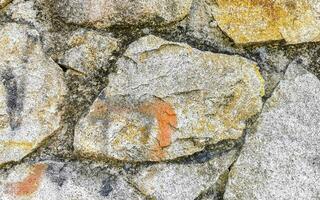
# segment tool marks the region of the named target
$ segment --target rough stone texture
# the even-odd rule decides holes
[[[34,2],[32,1],[27,1],[17,0],[11,3],[6,10],[7,15],[9,15],[13,21],[25,21],[31,24],[36,25],[37,23],[36,19],[37,11],[34,7]]]
[[[0,9],[6,6],[6,5],[12,1],[13,0],[0,0]]]
[[[285,76],[285,80],[281,81],[272,96],[266,103],[258,123],[257,132],[249,136],[237,161],[230,172],[230,176],[225,195],[225,200],[238,200],[257,199],[261,200],[274,199],[306,199],[315,200],[320,198],[320,187],[319,183],[320,171],[320,148],[319,144],[320,140],[320,82],[316,77],[300,67],[296,64],[291,64],[288,69]]]
[[[186,20],[186,27],[187,35],[211,46],[217,49],[221,52],[244,53],[242,47],[235,47],[234,44],[230,43],[230,38],[225,35],[221,30],[217,22],[213,17],[214,10],[216,5],[214,1],[210,0],[196,0],[198,1],[193,1],[191,9],[188,17]]]
[[[223,140],[238,139],[242,134],[246,120],[259,112],[262,104],[261,98],[264,94],[264,82],[255,63],[240,57],[204,52],[194,49],[185,44],[169,42],[153,36],[146,36],[131,44],[123,56],[118,62],[118,72],[111,75],[109,85],[99,96],[91,107],[89,113],[81,119],[76,128],[74,145],[76,150],[82,154],[109,157],[122,160],[143,161],[148,160],[152,161],[173,159],[179,157],[192,154],[201,150],[208,144],[213,144]]]
[[[109,60],[114,52],[119,49],[117,40],[111,36],[106,34],[102,34],[98,32],[94,31],[87,31],[83,29],[77,31],[73,33],[67,42],[69,48],[65,51],[61,53],[57,60],[58,63],[68,68],[70,68],[82,74],[86,74],[91,73],[95,71],[104,67],[108,66]]]
[[[61,105],[63,102],[66,89],[63,78],[62,70],[50,59],[43,54],[41,46],[39,42],[39,36],[36,30],[29,28],[25,25],[12,24],[0,25],[0,81],[0,147],[1,151],[0,156],[0,164],[12,161],[18,161],[39,146],[42,141],[60,129],[62,124],[61,119]]]
[[[53,58],[56,58],[54,54],[62,51],[66,45],[66,41],[68,33],[60,29],[58,24],[56,24],[56,20],[52,19],[52,15],[54,15],[50,12],[51,6],[51,0],[14,0],[4,9],[0,13],[0,21],[7,21],[14,22],[20,24],[27,24],[37,30],[41,39],[41,43],[44,53]],[[4,20],[1,20],[1,17],[4,17]],[[68,27],[64,27],[64,28],[68,29]]]
[[[265,200],[310,200],[319,199],[319,98],[318,80],[309,73],[320,77],[320,59],[319,30],[319,0],[72,0],[0,0],[0,200],[31,199],[45,200],[130,199],[172,199],[219,200],[224,199]],[[233,164],[240,154],[244,143],[244,149],[237,163]],[[261,116],[261,105],[265,105]]]
[[[136,1],[126,0],[121,1],[115,0],[74,0],[72,1],[66,0],[57,2],[57,11],[66,22],[71,23],[93,26],[97,28],[103,28],[113,26],[126,26],[131,25],[135,26],[139,25],[148,24],[163,25],[172,23],[183,19],[189,12],[191,6],[192,0],[134,0]]]
[[[228,171],[228,167],[233,163],[236,157],[236,152],[234,150],[219,156],[218,155],[208,162],[200,163],[178,164],[159,164],[153,165],[142,170],[132,178],[132,181],[141,192],[152,199],[163,200],[174,200],[178,199],[189,200],[194,200],[204,192],[215,186],[215,183],[219,181],[219,177],[225,172]]]
[[[220,28],[225,32],[237,43],[244,44],[244,43],[265,42],[284,39],[287,43],[291,44],[320,41],[320,0],[277,0],[273,1],[267,0],[258,0],[254,1],[250,0],[216,0],[216,9],[213,13],[214,17],[217,21]]]
[[[125,179],[121,177],[117,177],[104,171],[96,172],[92,172],[92,170],[79,168],[77,165],[48,161],[32,164],[22,164],[15,167],[4,175],[4,174],[0,176],[0,195],[2,200],[45,200],[43,199],[50,200],[72,199],[79,200],[122,200],[126,199],[135,200],[143,199],[141,195],[125,181]]]

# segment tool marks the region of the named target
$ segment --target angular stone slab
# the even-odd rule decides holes
[[[61,54],[58,58],[58,63],[62,65],[77,71],[83,74],[88,74],[100,69],[109,65],[109,60],[114,52],[119,49],[118,44],[118,40],[114,38],[108,34],[103,34],[96,31],[88,31],[81,29],[72,33],[68,39],[67,44],[69,48]]]
[[[191,6],[192,0],[135,0],[134,1],[126,0],[118,1],[120,0],[74,0],[70,1],[68,0],[64,0],[60,1],[57,1],[56,10],[64,20],[69,23],[79,24],[93,26],[97,28],[104,28],[112,26],[123,26],[132,25],[136,26],[145,24],[162,25],[178,21],[184,18],[189,12]]]
[[[42,51],[39,36],[36,30],[29,28],[25,25],[12,24],[0,25],[0,109],[0,164],[12,161],[18,161],[39,146],[42,141],[62,127],[61,117],[62,113],[61,108],[66,92],[66,87],[64,83],[62,70],[52,60],[47,58]]]
[[[284,40],[288,43],[291,44],[320,41],[320,0],[237,0],[216,0],[217,5],[216,9],[213,13],[214,17],[217,21],[220,28],[237,43],[242,44],[248,43],[265,42],[280,40]]]
[[[146,168],[137,173],[132,179],[133,184],[143,193],[153,199],[174,200],[180,199],[187,200],[193,200],[202,194],[215,187],[219,181],[219,177],[228,172],[228,168],[233,163],[236,158],[236,151],[233,150],[229,152],[221,155],[217,155],[209,161],[202,163],[170,164],[172,163],[162,164],[156,164]]]
[[[32,164],[21,164],[8,171],[5,176],[3,173],[0,177],[0,193],[1,199],[6,200],[58,200],[65,199],[69,200],[73,199],[80,200],[118,200],[129,199],[136,200],[143,199],[141,195],[126,182],[124,178],[115,176],[102,171],[100,172],[96,172],[90,169],[83,169],[76,165],[64,163],[48,161]]]
[[[223,140],[238,139],[242,134],[247,119],[259,112],[262,105],[261,101],[264,91],[263,80],[255,63],[239,56],[232,56],[199,51],[185,44],[170,42],[154,36],[146,36],[131,44],[121,59],[117,62],[118,73],[110,75],[110,83],[101,93],[92,105],[88,114],[81,119],[76,127],[74,145],[76,151],[84,156],[92,155],[132,161],[155,161],[172,159],[183,156],[190,155],[203,149],[207,144],[214,144]]]
[[[231,171],[229,181],[226,188],[224,199],[229,200],[238,200],[257,199],[262,200],[277,199],[281,200],[288,199],[304,199],[315,200],[320,199],[320,186],[319,182],[320,170],[320,82],[316,77],[305,70],[293,64],[287,71],[284,80],[280,82],[273,95],[267,102],[263,110],[256,133],[249,136],[240,156]]]

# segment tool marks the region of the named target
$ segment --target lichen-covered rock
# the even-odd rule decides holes
[[[210,1],[206,0],[198,0],[193,2],[190,11],[189,15],[186,19],[186,27],[187,35],[197,40],[216,48],[221,52],[225,51],[226,52],[232,52],[243,53],[244,51],[241,46],[235,46],[231,41],[229,37],[227,37],[218,25],[217,21],[212,17],[214,10],[215,6],[215,2],[211,0]]]
[[[57,1],[56,9],[60,15],[66,22],[93,26],[99,28],[114,26],[138,25],[149,24],[163,25],[178,21],[184,18],[188,13],[191,6],[192,0],[137,0],[133,1],[129,0],[98,0],[100,1],[92,0],[74,0],[72,1],[66,0]]]
[[[57,60],[59,64],[65,66],[83,74],[87,74],[96,70],[108,66],[109,60],[114,52],[118,49],[118,41],[110,35],[100,33],[96,31],[87,31],[82,29],[73,33],[69,39],[68,38],[67,45],[70,47],[66,51],[61,53]]]
[[[0,0],[0,9],[6,6],[6,5],[12,1],[13,0]]]
[[[236,151],[233,150],[222,155],[217,155],[211,160],[204,163],[170,164],[171,163],[163,164],[156,164],[146,168],[137,173],[132,179],[133,184],[144,194],[148,196],[152,199],[163,200],[194,200],[201,194],[206,192],[215,186],[224,172],[228,171],[228,167],[233,163],[236,158]]]
[[[243,44],[244,43],[265,42],[279,40],[284,40],[288,43],[292,44],[299,43],[320,41],[320,0],[277,0],[273,1],[269,0],[216,0],[217,5],[216,9],[213,13],[214,17],[217,21],[220,28],[237,43]]]
[[[245,145],[237,161],[231,170],[228,184],[226,188],[225,197],[226,200],[238,200],[257,199],[261,200],[278,199],[306,199],[315,200],[320,199],[320,187],[319,183],[320,171],[320,103],[320,81],[313,75],[296,65],[291,65],[287,71],[284,80],[280,82],[273,95],[266,103],[261,115],[256,133],[249,136]]]
[[[81,119],[76,127],[74,143],[75,150],[79,153],[86,156],[92,155],[132,161],[155,161],[172,159],[183,156],[190,155],[203,149],[207,144],[214,144],[220,141],[238,139],[242,134],[246,120],[258,113],[262,105],[261,98],[264,93],[264,82],[255,63],[239,56],[232,56],[199,51],[185,44],[166,41],[154,36],[146,36],[131,44],[121,59],[117,62],[118,72],[110,76],[110,83],[101,93],[92,105],[88,114]]]
[[[99,172],[91,172],[90,169],[78,168],[77,165],[48,161],[32,164],[22,164],[15,167],[5,174],[0,175],[0,195],[2,200],[45,200],[58,200],[65,199],[69,200],[73,199],[78,200],[121,200],[128,199],[136,200],[143,199],[123,178],[112,175],[103,171]]]
[[[26,26],[13,23],[0,26],[0,118],[0,164],[12,161],[18,161],[39,146],[42,141],[60,129],[62,124],[61,119],[62,112],[60,107],[63,102],[66,92],[66,88],[64,83],[62,70],[50,59],[47,58],[42,51],[39,36],[37,31]]]

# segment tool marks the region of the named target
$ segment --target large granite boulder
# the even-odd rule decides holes
[[[285,80],[281,81],[271,98],[267,102],[262,112],[257,129],[256,133],[249,135],[240,156],[230,172],[230,176],[226,191],[224,196],[226,200],[238,200],[257,199],[261,200],[278,199],[303,199],[316,200],[320,198],[320,187],[319,183],[320,171],[320,107],[320,82],[316,77],[297,65],[291,65],[287,71],[285,76]]]
[[[42,50],[40,42],[40,38],[37,31],[25,25],[21,25],[13,23],[4,25],[0,25],[0,115],[0,164],[12,161],[18,161],[38,147],[46,138],[62,129],[62,106],[66,92],[66,87],[64,82],[63,73],[59,66],[50,59],[46,57]]]
[[[178,157],[189,155],[202,150],[207,145],[217,143],[224,140],[235,140],[242,136],[245,125],[245,121],[260,111],[262,104],[261,98],[264,94],[264,82],[255,63],[242,57],[225,55],[199,51],[185,44],[170,42],[154,36],[146,36],[131,44],[121,59],[117,62],[118,72],[110,75],[110,82],[95,101],[86,115],[81,119],[76,127],[74,145],[76,152],[86,156],[92,156],[134,161],[154,161],[174,159]]]

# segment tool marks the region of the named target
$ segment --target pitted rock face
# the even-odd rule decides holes
[[[265,42],[279,40],[285,40],[286,42],[291,44],[307,42],[313,42],[320,41],[320,0],[277,0],[273,1],[269,0],[217,0],[217,5],[216,9],[213,13],[214,17],[217,21],[220,28],[225,32],[237,43],[244,43]]]
[[[81,119],[76,127],[74,145],[77,152],[83,155],[108,157],[121,160],[140,161],[152,161],[167,160],[192,154],[202,150],[207,144],[214,144],[220,141],[240,138],[242,134],[247,119],[258,113],[262,106],[261,98],[264,94],[264,83],[256,64],[244,58],[200,51],[185,44],[171,42],[163,40],[154,36],[146,36],[131,44],[121,59],[117,62],[118,72],[110,76],[110,83],[101,93],[91,107],[89,113]]]
[[[38,32],[25,26],[12,23],[0,27],[0,91],[0,164],[12,161],[17,161],[21,159],[36,148],[43,140],[61,128],[61,117],[62,113],[59,107],[62,102],[66,93],[66,88],[64,83],[62,70],[51,60],[44,55],[41,48]]]
[[[141,25],[148,23],[148,24],[161,25],[167,24],[181,20],[188,14],[191,6],[192,0],[121,0],[123,1],[115,0],[74,0],[72,1],[66,0],[58,1],[57,2],[57,10],[60,15],[66,22],[71,23],[89,25],[99,28],[103,28],[112,26]]]
[[[15,167],[7,172],[5,176],[3,173],[0,177],[0,195],[2,200],[44,200],[42,199],[51,200],[69,199],[86,200],[118,200],[129,199],[136,200],[143,199],[126,181],[123,177],[115,176],[103,171],[99,172],[90,172],[90,169],[84,169],[70,163],[64,163],[48,161],[32,164],[22,164]]]
[[[278,199],[305,199],[316,200],[320,198],[320,187],[319,183],[320,171],[320,120],[320,81],[314,76],[296,64],[289,66],[285,76],[285,80],[281,81],[272,96],[266,103],[259,119],[256,133],[249,135],[238,159],[231,170],[225,194],[223,199],[230,200],[238,200],[257,199],[261,200]]]

